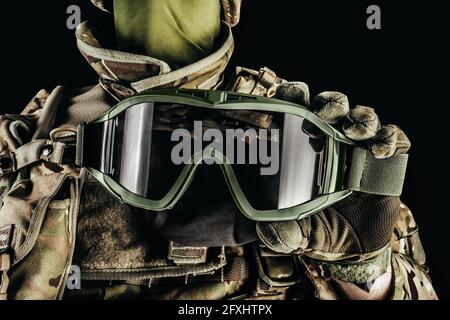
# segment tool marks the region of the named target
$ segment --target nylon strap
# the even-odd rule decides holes
[[[9,284],[9,278],[7,272],[9,271],[10,267],[10,257],[8,253],[1,253],[0,256],[0,300],[7,300],[7,291]]]
[[[386,159],[378,159],[367,149],[359,147],[354,147],[350,168],[347,179],[347,189],[357,191],[378,195],[397,196],[401,195],[407,167],[408,158],[408,154],[399,154]]]
[[[7,225],[0,228],[0,300],[7,300],[7,290],[9,285],[9,281],[8,272],[10,268],[11,264],[11,258],[9,252],[11,246],[13,233],[13,225]]]
[[[228,281],[241,281],[249,279],[250,273],[250,265],[245,257],[234,257],[228,260],[225,266],[214,272],[207,274],[188,274],[185,276],[161,278],[152,279],[126,280],[125,283],[132,285],[158,287],[156,286],[178,285],[183,285],[195,283],[215,282],[216,283]]]
[[[39,161],[46,161],[58,164],[62,163],[65,146],[65,143],[55,142],[45,139],[37,139],[21,146],[12,152],[0,156],[0,176],[13,172]]]

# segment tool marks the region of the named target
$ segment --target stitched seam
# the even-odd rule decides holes
[[[123,62],[137,64],[155,64],[159,66],[162,70],[166,70],[167,68],[164,64],[164,62],[151,57],[139,55],[133,55],[129,57],[125,55],[120,51],[113,50],[100,48],[91,46],[79,39],[78,40],[78,45],[81,50],[87,54],[97,59],[102,60],[108,60],[114,62]]]
[[[363,169],[361,175],[361,177],[359,183],[359,188],[357,189],[361,189],[362,184],[365,172],[366,172],[367,164],[367,158],[368,158],[367,154],[367,150],[365,150],[365,156]]]
[[[338,216],[339,216],[344,220],[345,220],[349,227],[350,225],[351,229],[351,230],[358,243],[359,251],[362,252],[362,248],[363,248],[361,241],[359,238],[359,237],[356,232],[354,227],[341,213],[337,212]]]
[[[331,249],[331,233],[329,229],[329,227],[326,223],[326,221],[324,217],[322,217],[319,213],[318,217],[321,221],[324,226],[327,233],[328,243],[329,241],[328,247],[326,251],[329,252]]]
[[[272,225],[269,224],[269,227],[272,231],[273,235],[275,235],[278,241],[283,244],[283,245],[289,249],[291,249],[289,245],[285,242],[279,234],[280,233],[276,232]]]
[[[27,230],[27,234],[25,239],[22,245],[18,249],[16,253],[16,260],[14,264],[16,264],[22,260],[32,249],[30,245],[32,238],[36,238],[34,241],[37,239],[38,233],[45,217],[45,215],[42,209],[44,206],[48,206],[50,201],[57,193],[62,185],[61,182],[68,176],[64,174],[57,178],[56,182],[59,186],[53,193],[46,197],[41,200],[38,205],[33,211],[32,215],[32,219],[30,221],[29,228],[33,228],[31,231]],[[41,220],[39,230],[37,230],[35,225],[39,217]],[[41,212],[38,216],[36,212]],[[30,246],[30,248],[26,247]]]

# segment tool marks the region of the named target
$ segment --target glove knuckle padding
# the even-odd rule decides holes
[[[290,221],[268,222],[258,222],[256,228],[258,236],[263,243],[270,249],[276,252],[284,253],[288,254],[298,250],[301,245],[304,238],[301,229],[296,220],[292,220]]]
[[[344,116],[348,114],[349,110],[349,102],[347,96],[339,92],[323,92],[313,98],[312,103],[312,108],[315,113],[326,122],[331,124],[335,124],[339,122]]]
[[[364,106],[356,106],[345,116],[342,128],[346,136],[354,140],[360,141],[369,139],[375,136],[378,131],[381,127],[379,119],[373,108],[368,107]]]
[[[276,92],[275,97],[286,101],[297,103],[302,105],[309,106],[310,102],[310,97],[309,88],[307,84],[302,82],[284,82],[279,85]]]
[[[400,210],[400,198],[396,197],[373,195],[354,191],[352,195],[334,205],[308,218],[298,221],[266,222],[259,222],[256,229],[259,237],[264,244],[274,251],[284,253],[290,253],[301,250],[309,249],[322,252],[355,254],[375,251],[382,248],[390,241]]]
[[[410,149],[411,143],[406,135],[398,126],[394,125],[386,125],[379,130],[376,135],[369,144],[370,149],[376,158],[388,158],[396,154],[401,154],[406,153]]]

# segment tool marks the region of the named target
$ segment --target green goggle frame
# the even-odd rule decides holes
[[[257,221],[281,221],[302,219],[328,207],[348,196],[355,190],[383,195],[400,195],[406,168],[407,155],[394,156],[390,159],[382,160],[375,159],[369,151],[357,146],[340,132],[325,122],[304,106],[276,99],[249,95],[232,92],[200,90],[172,89],[146,92],[126,99],[122,101],[95,120],[87,124],[80,125],[78,131],[76,164],[80,166],[84,165],[84,139],[88,139],[84,134],[86,128],[92,124],[100,124],[115,118],[131,107],[143,103],[156,103],[181,104],[198,108],[229,110],[244,110],[290,114],[302,117],[320,129],[326,140],[327,149],[323,163],[323,180],[320,195],[309,201],[292,207],[272,210],[259,210],[254,208],[247,199],[230,164],[223,155],[218,153],[216,149],[206,149],[194,154],[190,163],[185,165],[177,179],[165,196],[158,200],[154,200],[146,198],[130,191],[117,182],[109,175],[102,172],[98,169],[87,166],[87,170],[112,194],[122,202],[145,210],[156,211],[171,209],[185,193],[195,176],[195,172],[202,160],[212,158],[219,164],[227,184],[236,204],[240,210],[247,218]]]

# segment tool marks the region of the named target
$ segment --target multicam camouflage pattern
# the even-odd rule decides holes
[[[224,21],[229,25],[232,27],[238,24],[239,23],[240,15],[240,11],[242,0],[221,0],[222,5],[224,12]]]
[[[320,274],[326,278],[332,278],[359,284],[366,282],[373,281],[382,276],[389,268],[391,261],[391,251],[389,246],[381,250],[372,258],[365,259],[362,255],[357,258],[361,261],[348,261],[327,263],[327,261],[316,260],[315,262],[321,271]]]
[[[394,230],[391,241],[393,250],[399,253],[413,258],[419,265],[424,266],[426,262],[426,256],[419,235],[418,231],[418,227],[412,214],[409,208],[403,203],[401,203],[400,214],[398,219],[395,225]]]
[[[276,75],[273,71],[266,67],[262,68],[258,71],[247,68],[241,67],[237,67],[236,72],[236,77],[228,89],[232,91],[243,93],[269,97],[273,97],[276,93],[279,86],[286,82],[286,81],[276,76]]]
[[[244,277],[244,272],[235,272],[232,281],[223,274],[234,258],[248,256],[246,247],[227,248],[225,253],[214,254],[214,248],[208,248],[208,258],[188,265],[179,265],[170,259],[170,244],[147,239],[144,227],[148,217],[110,197],[96,182],[89,179],[85,182],[85,172],[66,164],[60,165],[45,161],[41,161],[24,170],[0,177],[0,228],[6,225],[15,225],[9,276],[8,299],[54,299],[61,298],[130,299],[134,298],[153,299],[220,299],[237,297],[251,299],[319,298],[324,299],[339,299],[340,295],[333,290],[332,280],[321,273],[318,265],[301,264],[301,280],[306,280],[305,271],[309,281],[285,282],[291,284],[273,288],[272,278],[281,283],[286,274],[283,264],[287,255],[271,252],[267,275],[263,270],[252,271]],[[120,99],[146,89],[163,87],[212,88],[221,83],[221,75],[234,49],[230,29],[224,28],[224,36],[217,53],[196,65],[173,71],[165,62],[148,57],[129,54],[103,48],[100,34],[91,23],[84,23],[77,30],[78,45],[85,57],[99,74],[103,88],[115,98]],[[435,295],[423,265],[425,259],[416,230],[415,222],[405,205],[396,224],[392,243],[391,266],[395,284],[393,299],[435,299]],[[70,145],[74,129],[78,123],[92,120],[113,104],[98,86],[92,89],[67,93],[59,108],[55,126],[62,130],[55,138],[61,137]],[[257,71],[242,68],[233,89],[260,95],[273,96],[285,81],[266,68]],[[23,137],[9,131],[12,122],[21,120],[4,117],[0,126],[0,155],[8,153],[29,140],[30,136]],[[21,114],[31,132],[43,110],[50,92],[40,91]],[[82,266],[82,290],[63,291],[71,263]],[[240,1],[222,1],[228,8],[237,24]],[[106,10],[112,2],[92,0]],[[269,119],[263,115],[256,119],[262,127]],[[301,84],[298,92],[304,98],[309,95]],[[302,261],[302,254],[296,257]]]
[[[93,23],[85,22],[78,27],[76,34],[78,46],[85,58],[99,75],[102,87],[119,100],[139,92],[151,89],[176,87],[209,89],[215,87],[222,82],[222,74],[231,56],[234,46],[231,30],[228,26],[223,26],[222,33],[216,51],[209,56],[193,64],[173,71],[168,64],[160,60],[146,56],[122,52],[101,47],[109,35],[105,32],[101,32]]]
[[[393,255],[393,259],[392,263],[394,282],[394,290],[391,299],[394,300],[436,300],[438,299],[426,270],[418,264],[412,257],[399,253]]]
[[[5,199],[5,203],[2,209],[2,217],[0,221],[13,216],[17,212],[28,213],[30,221],[26,224],[20,225],[18,221],[8,221],[8,223],[14,222],[15,228],[26,233],[23,240],[16,243],[14,250],[16,254],[10,274],[10,285],[8,289],[8,298],[13,300],[34,299],[57,299],[61,297],[65,282],[65,273],[70,265],[74,241],[74,226],[73,215],[76,205],[70,199],[60,200],[50,200],[55,192],[66,182],[72,184],[70,188],[75,191],[79,188],[69,180],[65,174],[54,174],[50,176],[41,176],[30,181],[26,180],[16,185]],[[30,207],[29,203],[20,198],[23,194],[25,188],[30,190],[27,200],[36,202],[36,207]],[[49,188],[50,181],[54,183],[54,188]],[[40,190],[44,185],[47,190]]]
[[[149,217],[141,213],[132,213],[133,208],[123,205],[104,191],[97,181],[87,181],[84,194],[80,195],[85,173],[67,164],[58,165],[44,160],[27,168],[26,172],[17,172],[1,177],[3,203],[0,210],[0,226],[14,225],[15,234],[11,250],[12,267],[8,271],[10,281],[7,292],[9,299],[55,299],[63,297],[68,268],[72,263],[81,267],[83,271],[83,290],[67,292],[67,298],[85,297],[118,298],[193,299],[219,299],[235,295],[242,287],[245,279],[239,279],[240,272],[234,271],[234,280],[227,279],[222,270],[227,258],[237,255],[218,251],[215,256],[213,247],[204,259],[188,264],[177,265],[168,254],[167,243],[149,242],[142,229]],[[63,118],[55,121],[64,125],[52,131],[51,136],[64,138],[65,143],[71,143],[71,129],[65,134],[52,134],[57,130],[64,130],[69,122],[72,129],[75,124],[63,116],[77,116],[79,109],[69,113],[61,112]],[[43,90],[27,107],[23,113],[29,117],[31,113],[42,114],[45,107]],[[80,94],[86,102],[98,97],[98,87]],[[6,145],[17,146],[28,141],[14,142],[10,135],[1,135],[0,140]],[[90,121],[104,111],[103,103],[89,105],[97,111],[91,114]],[[76,98],[66,97],[61,105],[61,109],[71,109]],[[187,278],[206,274],[207,278],[200,281],[197,276],[192,282]],[[168,285],[148,285],[168,279]],[[105,283],[101,280],[111,278],[119,281]],[[76,234],[78,239],[74,256],[75,238]],[[175,279],[176,291],[170,279]],[[105,292],[101,297],[97,292]]]
[[[224,21],[232,27],[238,24],[240,16],[240,9],[242,0],[221,0],[223,11]],[[90,0],[93,4],[102,10],[113,14],[114,7],[113,9],[113,0]]]
[[[0,177],[0,183],[2,187],[1,197],[0,226],[12,226],[13,233],[7,253],[12,263],[8,272],[10,280],[7,290],[8,299],[56,299],[61,297],[65,283],[66,271],[70,265],[75,241],[75,226],[79,199],[80,179],[83,175],[79,170],[67,165],[59,165],[42,161],[27,168]],[[25,121],[28,129],[39,127],[39,115],[45,112],[48,107],[45,103],[49,93],[42,89],[14,121]],[[28,142],[32,132],[25,130],[24,131],[0,135],[1,144],[6,147],[2,153],[15,151],[17,147]],[[1,123],[10,122],[9,118],[3,118]]]
[[[91,0],[92,3],[99,8],[104,11],[111,13],[113,12],[113,0]]]
[[[21,178],[11,189],[11,184],[6,182],[4,204],[0,211],[1,225],[14,223],[19,226],[19,235],[14,246],[18,252],[9,273],[11,280],[8,298],[27,299],[54,299],[62,296],[68,266],[71,262],[74,243],[74,235],[78,233],[79,239],[92,237],[91,244],[78,241],[76,245],[78,249],[73,263],[82,265],[82,268],[99,267],[88,263],[95,261],[104,263],[109,259],[108,265],[102,265],[116,271],[130,267],[130,255],[127,255],[127,248],[133,249],[127,237],[138,234],[143,221],[128,220],[145,216],[130,214],[129,208],[118,203],[105,205],[94,199],[106,199],[102,190],[88,188],[89,197],[83,196],[77,232],[74,228],[77,219],[76,192],[81,187],[73,183],[80,183],[80,173],[66,165],[56,165],[43,162],[32,167],[29,179]],[[240,295],[248,280],[192,282],[184,277],[174,277],[178,284],[170,284],[161,285],[156,282],[151,285],[120,281],[109,282],[86,280],[90,277],[85,272],[82,291],[67,291],[65,297],[70,298],[128,299],[133,298],[168,299],[220,299]],[[436,298],[424,269],[411,259],[402,254],[395,252],[392,257],[392,266],[396,286],[393,298],[397,299],[426,298]],[[340,298],[333,289],[330,280],[312,269],[310,265],[307,275],[315,289],[308,294],[324,299],[335,299]],[[397,245],[399,241],[415,234],[416,227],[410,211],[402,205],[402,213],[396,225],[393,248]],[[303,286],[294,286],[289,290],[274,294],[273,289],[264,291],[260,288],[254,292],[240,296],[253,299],[286,298],[294,297],[305,299],[305,281]],[[41,109],[34,98],[28,109],[35,112]],[[156,265],[160,267],[169,263],[162,255]],[[98,208],[110,207],[115,213],[110,215]],[[16,212],[23,212],[27,218],[19,221]],[[123,259],[118,259],[112,252],[124,252]],[[412,250],[401,249],[393,249],[410,255]],[[124,226],[124,228],[106,230],[112,226]],[[255,273],[247,279],[260,278]],[[143,256],[152,257],[144,249]],[[93,247],[93,242],[99,242]]]

